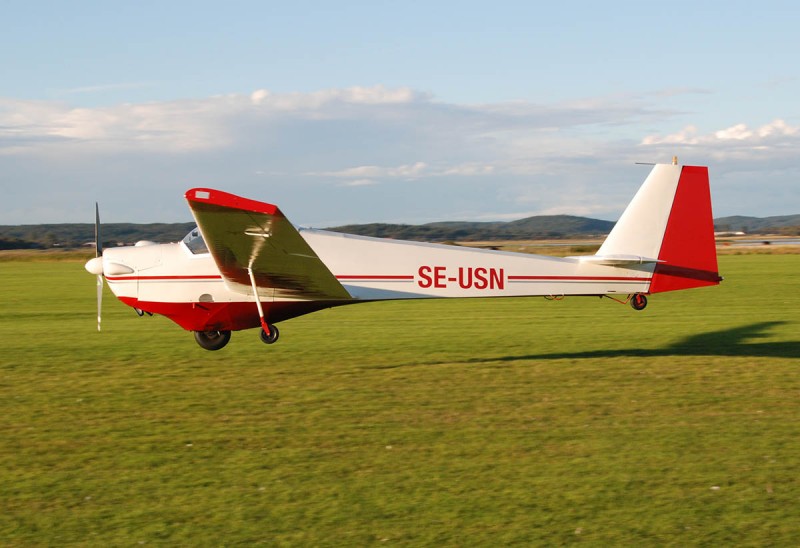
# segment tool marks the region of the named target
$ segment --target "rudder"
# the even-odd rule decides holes
[[[659,262],[656,264],[649,292],[654,293],[699,287],[717,285],[721,280],[718,271],[708,172],[708,168],[699,166],[682,166],[680,175],[658,255]]]

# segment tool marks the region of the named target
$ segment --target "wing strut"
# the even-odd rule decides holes
[[[270,335],[270,329],[269,325],[266,321],[264,315],[262,304],[260,300],[256,283],[252,268],[248,267],[247,270],[256,302],[261,324],[265,334],[268,336]]]

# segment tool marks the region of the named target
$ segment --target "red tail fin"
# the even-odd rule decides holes
[[[660,262],[656,265],[649,293],[654,293],[713,285],[717,285],[721,280],[718,271],[711,204],[708,173],[707,167],[683,166],[658,258]]]

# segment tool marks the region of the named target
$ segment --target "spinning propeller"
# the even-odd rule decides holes
[[[102,304],[103,282],[103,272],[102,245],[100,231],[99,206],[96,201],[95,236],[95,249],[96,253],[95,258],[88,261],[85,266],[86,270],[97,276],[97,330],[101,331],[101,314]]]

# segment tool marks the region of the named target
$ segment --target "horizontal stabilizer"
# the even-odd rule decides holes
[[[634,255],[615,254],[617,255],[598,255],[584,256],[566,257],[584,263],[588,263],[609,266],[625,266],[657,263],[662,262],[658,259]]]

